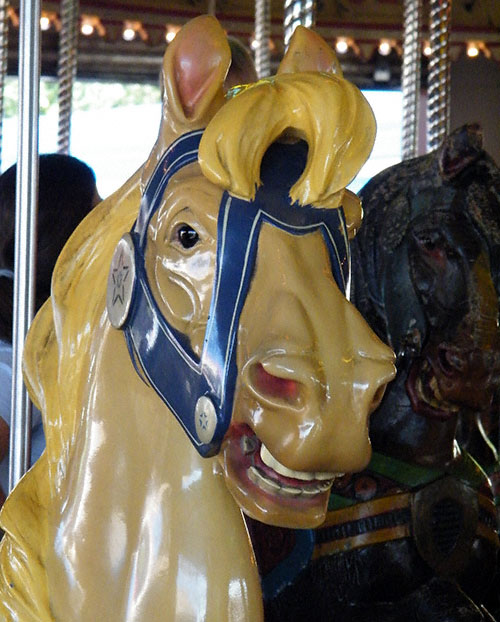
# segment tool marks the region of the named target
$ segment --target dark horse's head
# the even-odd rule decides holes
[[[394,348],[398,357],[398,377],[389,387],[380,408],[372,417],[372,438],[375,449],[428,464],[436,464],[452,458],[457,422],[464,428],[463,420],[484,422],[491,415],[492,401],[500,380],[500,335],[498,327],[500,280],[500,170],[482,148],[481,132],[477,125],[467,125],[453,132],[438,151],[391,167],[373,178],[361,191],[365,216],[362,228],[353,245],[355,302],[377,333]]]

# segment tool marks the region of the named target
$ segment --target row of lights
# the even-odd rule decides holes
[[[81,15],[80,33],[85,36],[92,36],[95,32],[101,37],[105,36],[106,30],[97,16]],[[146,42],[148,37],[147,33],[140,21],[126,20],[124,24],[122,36],[125,41],[132,41],[138,38]],[[337,53],[341,55],[345,54],[351,49],[356,55],[360,55],[360,48],[352,37],[337,37],[335,46]],[[481,53],[487,58],[491,58],[491,52],[483,41],[468,41],[466,50],[467,56],[474,59]],[[61,26],[59,16],[54,12],[42,11],[40,22],[41,31],[47,31],[53,26],[59,31]],[[388,56],[394,49],[400,56],[403,50],[396,40],[392,39],[382,38],[378,46],[378,53],[382,56]],[[180,28],[180,26],[170,24],[166,26],[165,38],[168,44],[172,41]],[[430,56],[432,51],[429,41],[424,41],[422,51],[425,56]],[[14,10],[9,7],[9,17],[15,26],[20,25]],[[250,47],[255,48],[256,43],[254,39]],[[273,47],[270,39],[270,46]]]
[[[95,32],[101,37],[105,36],[106,30],[98,16],[90,15],[81,15],[80,30],[81,34],[87,37],[92,36]],[[123,25],[122,38],[126,41],[132,41],[139,38],[144,42],[149,38],[147,32],[140,21],[126,20]],[[42,31],[47,31],[53,26],[56,30],[60,30],[61,25],[60,20],[56,13],[43,11],[40,20],[40,27]],[[165,35],[167,43],[171,42],[181,27],[170,24],[166,26]]]
[[[356,55],[360,55],[360,51],[359,47],[353,39],[349,37],[337,37],[335,47],[338,54],[342,55],[347,53],[351,49]],[[485,43],[481,41],[471,41],[467,43],[467,55],[471,58],[475,58],[482,52],[486,58],[491,58],[491,52],[487,47]],[[380,40],[378,47],[378,53],[382,56],[388,56],[394,49],[400,56],[403,50],[396,40],[384,38]],[[432,50],[429,41],[424,41],[422,47],[423,54],[427,57],[431,56]]]

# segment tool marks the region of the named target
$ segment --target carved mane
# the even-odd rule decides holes
[[[267,148],[282,135],[306,140],[309,147],[308,160],[303,174],[291,189],[289,198],[302,204],[314,204],[319,206],[336,207],[340,204],[344,188],[352,181],[372,149],[375,125],[373,114],[367,102],[358,89],[338,75],[314,72],[282,73],[248,87],[227,102],[218,112],[205,130],[200,147],[200,163],[204,174],[209,180],[235,195],[252,200],[260,183],[259,175],[261,162]]]

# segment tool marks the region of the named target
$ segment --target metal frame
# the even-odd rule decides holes
[[[314,27],[315,23],[316,5],[316,0],[285,0],[284,5],[284,39],[285,49],[287,48],[291,37],[296,27],[299,25],[310,28]]]
[[[7,73],[8,41],[8,25],[9,21],[8,12],[10,2],[7,0],[0,0],[0,165],[1,161],[3,140],[3,120],[4,98],[4,93],[5,81]]]
[[[450,74],[449,37],[452,0],[430,0],[430,21],[429,25],[431,54],[429,63],[427,113],[427,141],[428,151],[432,151],[440,146],[449,131],[450,121]]]
[[[70,150],[70,138],[72,107],[72,93],[77,70],[78,36],[79,0],[61,0],[61,27],[59,43],[58,75],[59,89],[58,98],[59,108],[58,131],[58,153],[68,154]]]
[[[418,156],[419,101],[420,97],[421,65],[421,50],[422,38],[421,34],[422,12],[422,0],[405,0],[404,7],[404,30],[403,53],[403,64],[401,82],[403,101],[402,128],[402,159],[404,160]]]
[[[271,74],[271,57],[269,44],[271,31],[271,0],[255,0],[255,64],[257,75],[259,79],[267,77]]]
[[[34,305],[35,262],[37,211],[38,168],[38,123],[39,111],[40,47],[40,0],[20,0],[19,66],[18,149],[16,191],[16,220],[13,337],[12,402],[12,414],[10,430],[10,460],[9,491],[29,467],[31,441],[31,405],[23,383],[22,366],[22,352],[28,329],[33,317]]]

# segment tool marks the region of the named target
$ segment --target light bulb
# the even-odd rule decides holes
[[[471,58],[476,58],[479,54],[479,50],[478,46],[474,43],[470,42],[472,43],[468,43],[467,48],[467,56]]]
[[[378,50],[379,52],[382,56],[387,56],[390,54],[391,50],[391,46],[389,41],[384,39],[380,42]]]
[[[349,47],[348,43],[346,39],[341,37],[337,39],[335,49],[336,47],[336,51],[340,54],[344,54],[348,51]]]
[[[47,16],[41,16],[40,21],[40,27],[42,31],[47,31],[50,27],[51,23],[49,17]]]
[[[122,36],[125,41],[130,41],[134,40],[136,35],[135,30],[129,27],[128,27],[123,30]]]
[[[94,30],[94,29],[93,25],[89,22],[83,22],[80,29],[81,33],[85,36],[89,36],[93,34]]]

